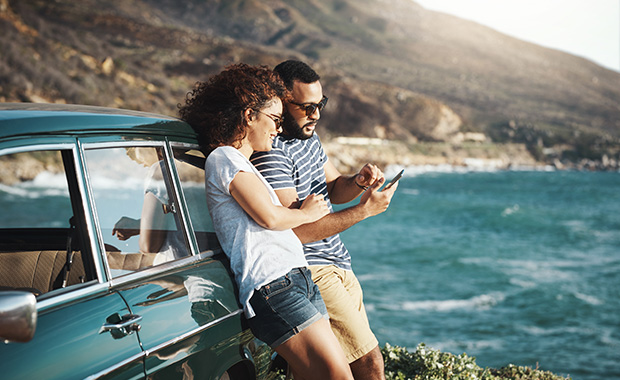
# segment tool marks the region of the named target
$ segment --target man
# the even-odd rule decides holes
[[[370,328],[363,303],[361,288],[351,268],[350,255],[340,239],[339,233],[364,219],[378,214],[386,210],[397,186],[384,191],[378,191],[385,180],[381,171],[375,165],[367,164],[356,175],[348,176],[341,175],[325,154],[318,136],[314,133],[321,111],[328,101],[323,94],[319,75],[305,63],[297,61],[284,61],[273,69],[279,74],[292,94],[292,99],[285,104],[283,131],[275,140],[271,151],[255,153],[250,159],[275,190],[284,207],[297,207],[309,194],[320,193],[327,200],[331,213],[316,222],[297,227],[294,231],[304,245],[304,251],[315,282],[319,287],[328,311],[332,328],[345,352],[355,379],[384,379],[384,364],[378,342]],[[361,195],[359,204],[334,213],[331,204],[346,203]]]

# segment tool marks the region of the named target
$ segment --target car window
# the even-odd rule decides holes
[[[175,160],[174,161],[178,172],[191,221],[200,252],[216,249],[220,247],[214,232],[212,220],[207,207],[205,187],[205,173],[204,169],[205,157],[201,151],[184,147],[173,147]]]
[[[68,178],[76,179],[71,150],[40,150],[4,155],[0,155],[0,204],[2,208],[0,215],[0,290],[27,290],[38,296],[54,290],[89,281],[95,277],[92,270],[85,270],[86,261],[91,262],[81,246],[80,226],[76,225],[69,187]],[[80,196],[75,190],[73,195],[79,203]]]
[[[67,227],[72,213],[70,198],[60,151],[54,150],[52,151],[44,151],[26,152],[1,156],[0,160],[2,173],[0,175],[0,188],[3,208],[0,214],[0,228],[17,228],[21,227],[40,228],[58,228]]]
[[[169,172],[165,163],[163,147],[123,147],[112,148],[86,149],[85,154],[86,164],[100,228],[105,246],[106,255],[111,274],[115,277],[186,256],[190,253],[177,213],[177,206],[174,199]]]

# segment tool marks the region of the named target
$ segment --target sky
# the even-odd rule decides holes
[[[450,14],[479,23],[511,36],[533,43],[567,52],[590,60],[602,66],[620,72],[620,0],[413,0],[425,8]]]

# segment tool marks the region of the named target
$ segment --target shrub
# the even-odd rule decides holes
[[[424,343],[417,345],[416,352],[410,352],[405,348],[386,345],[382,350],[385,362],[385,372],[387,380],[463,380],[468,379],[491,380],[509,379],[520,380],[560,380],[565,378],[541,370],[511,365],[500,369],[484,369],[475,364],[475,358],[466,354],[456,355],[442,352],[426,347]]]
[[[521,366],[509,365],[500,369],[484,369],[475,364],[475,358],[466,354],[456,355],[445,353],[426,347],[425,343],[420,343],[417,347],[415,352],[411,352],[404,348],[387,344],[381,349],[385,363],[385,374],[386,380],[502,380],[506,379],[515,380],[570,380],[570,378],[565,378],[546,371]],[[271,373],[270,379],[286,380],[285,370],[281,369]]]

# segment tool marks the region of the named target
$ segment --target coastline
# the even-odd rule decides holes
[[[544,162],[535,159],[524,144],[467,143],[455,144],[443,142],[408,143],[401,141],[355,137],[322,138],[322,144],[327,155],[341,173],[356,173],[365,163],[374,163],[388,175],[406,167],[408,175],[430,172],[456,172],[512,170],[519,171],[545,171],[549,172],[559,170],[598,171],[620,171],[620,163],[614,160],[591,160],[583,159],[578,162],[563,162],[556,158],[551,158]]]
[[[355,173],[367,163],[376,164],[389,178],[405,167],[408,176],[430,172],[453,173],[512,170],[517,171],[541,171],[550,172],[563,170],[620,172],[620,163],[614,160],[589,160],[583,159],[576,163],[568,162],[561,162],[557,159],[546,162],[537,161],[523,144],[466,143],[454,144],[443,142],[410,143],[402,141],[357,137],[344,137],[321,139],[326,154],[340,172],[344,174]],[[7,185],[34,180],[40,172],[62,173],[62,163],[50,157],[23,155],[18,158],[0,161],[0,182]]]

